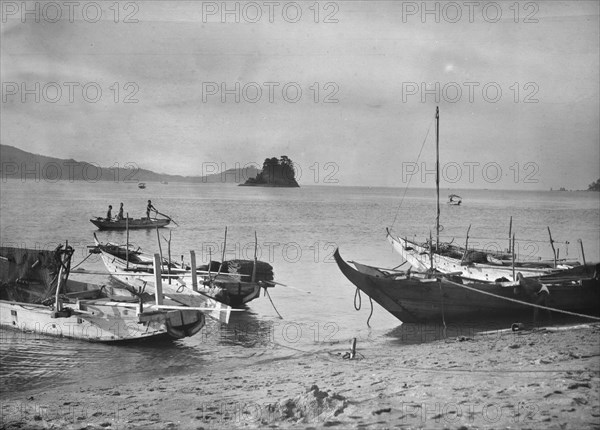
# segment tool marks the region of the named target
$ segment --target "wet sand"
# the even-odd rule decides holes
[[[316,352],[305,353],[278,344],[259,352],[242,348],[233,348],[226,365],[208,365],[202,373],[164,377],[129,383],[99,381],[95,385],[67,386],[60,390],[3,393],[1,423],[3,428],[109,429],[140,428],[146,429],[255,428],[388,428],[545,428],[569,429],[600,428],[600,326],[589,325],[565,330],[547,330],[495,333],[470,337],[456,337],[424,344],[404,345],[387,338],[371,343],[358,342],[356,359],[344,358],[351,344],[325,344]]]

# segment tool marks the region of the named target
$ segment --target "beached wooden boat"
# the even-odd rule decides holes
[[[159,227],[160,228],[167,226],[171,221],[171,219],[155,218],[143,218],[135,219],[131,218],[127,220],[126,219],[118,220],[108,220],[102,217],[98,217],[89,220],[100,230],[126,230],[127,228],[132,229],[151,229]]]
[[[576,261],[558,260],[555,267],[553,261],[514,261],[514,268],[511,260],[507,260],[507,254],[496,255],[487,251],[469,249],[442,243],[437,250],[428,244],[420,244],[410,240],[393,236],[388,229],[387,238],[396,252],[412,266],[418,270],[424,271],[432,267],[441,273],[460,273],[461,277],[473,280],[492,282],[499,280],[516,281],[516,273],[520,273],[525,277],[537,277],[560,273],[581,265]]]
[[[48,251],[2,247],[0,251],[0,326],[47,335],[78,339],[95,342],[118,342],[163,339],[179,339],[197,334],[205,324],[205,314],[197,309],[186,309],[175,302],[162,301],[158,304],[147,294],[132,295],[126,290],[103,285],[90,284],[69,279],[71,248]]]
[[[465,249],[441,245],[439,239],[439,159],[438,155],[436,180],[437,200],[436,239],[430,238],[426,246],[393,236],[388,229],[387,237],[394,248],[418,272],[388,270],[356,263],[354,268],[344,261],[336,249],[334,257],[342,273],[358,288],[403,322],[412,323],[447,323],[482,321],[491,322],[500,317],[529,313],[534,309],[596,317],[600,312],[600,265],[559,268],[556,256],[550,267],[546,264],[516,263],[513,251],[510,265],[506,265],[502,255],[496,260],[488,261],[486,253],[468,249],[468,230]],[[439,110],[436,108],[436,155],[439,144]],[[485,262],[474,261],[474,256],[481,254]],[[514,251],[514,236],[511,244]]]
[[[382,269],[353,262],[355,268],[351,267],[336,250],[334,258],[342,273],[359,289],[404,323],[448,323],[484,321],[491,322],[501,317],[518,316],[532,316],[532,308],[529,303],[575,313],[596,316],[600,315],[600,289],[599,266],[585,268],[580,266],[578,274],[564,275],[534,279],[521,278],[518,282],[489,283],[485,282],[466,284],[459,278],[451,278],[438,274],[429,279],[426,275],[407,272],[386,271]]]
[[[509,251],[505,253],[499,252],[495,253],[488,250],[468,248],[469,228],[464,248],[450,243],[440,242],[440,237],[439,155],[439,108],[436,108],[435,122],[436,126],[436,187],[437,201],[436,236],[420,243],[397,236],[393,236],[388,229],[387,238],[397,253],[414,268],[421,271],[433,269],[443,273],[459,273],[464,278],[473,280],[490,282],[501,281],[516,281],[516,273],[520,272],[523,277],[533,277],[549,275],[571,269],[581,264],[577,261],[559,260],[555,254],[553,261],[519,261],[514,252],[514,234],[512,238],[512,246],[509,240]],[[462,198],[455,194],[450,194],[448,203],[452,205],[459,205]],[[553,239],[550,234],[550,242],[554,251]],[[512,216],[509,231],[510,237],[512,226]]]
[[[216,270],[196,270],[195,283],[191,268],[178,263],[163,261],[162,271],[163,277],[163,291],[168,295],[178,294],[181,300],[187,300],[194,304],[198,300],[208,297],[234,308],[243,308],[251,301],[259,297],[261,288],[269,288],[274,285],[272,268],[267,262],[256,262],[261,269],[256,271],[254,281],[248,270],[235,273],[229,273],[233,270],[235,261],[223,266],[221,273]],[[146,291],[153,291],[152,276],[154,272],[151,256],[140,251],[110,243],[102,244],[94,234],[97,252],[100,252],[104,264],[111,276],[125,285],[136,287],[146,285]]]

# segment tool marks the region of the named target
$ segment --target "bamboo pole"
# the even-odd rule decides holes
[[[210,247],[209,248],[209,256],[208,273],[209,281],[212,281],[211,272],[212,255],[212,251]]]
[[[256,276],[257,256],[257,234],[255,230],[255,238],[254,257],[253,267],[251,281],[253,284],[255,281]]]
[[[512,274],[513,280],[514,282],[516,278],[515,273],[515,235],[513,232],[512,241],[511,253],[512,259]]]
[[[465,250],[463,254],[463,256],[461,260],[461,264],[463,262],[467,255],[468,250],[468,246],[469,234],[471,226],[471,224],[470,224],[467,231],[465,245]]]
[[[582,257],[584,268],[587,274],[587,269],[584,250],[583,244],[581,239],[578,239],[580,246]]]
[[[510,218],[509,227],[508,244],[508,251],[509,253],[512,252],[511,243],[512,225],[512,215]]]
[[[221,262],[219,267],[217,276],[220,275],[224,262],[226,249],[227,237],[227,225],[225,228],[224,242],[223,247],[222,257]]]
[[[154,270],[155,284],[155,302],[157,306],[163,305],[163,299],[162,284],[161,271],[162,259],[159,254],[154,254],[153,259]]]
[[[159,228],[157,225],[156,228],[157,238],[158,242],[159,252],[161,264],[162,265],[163,258],[162,249],[160,238]]]
[[[169,277],[168,280],[169,286],[171,283],[171,276],[170,278],[171,272],[171,249],[170,245],[171,243],[172,231],[169,231],[170,235],[168,240],[163,236],[168,245],[168,252],[167,273]],[[160,238],[159,241],[160,243]]]
[[[432,237],[432,233],[430,229],[430,251],[429,249],[430,257],[430,269],[432,273],[433,271],[433,248]]]
[[[549,235],[550,242],[553,253],[554,263],[554,268],[556,268],[557,264],[557,258],[556,251],[554,246],[554,242],[552,238],[551,233],[549,226],[547,226],[548,231]]]
[[[191,250],[190,249],[191,269],[192,283],[193,291],[198,291],[197,272],[195,251]]]
[[[55,296],[55,312],[61,312],[63,308],[62,307],[62,302],[60,298],[60,292],[62,288],[63,284],[63,275],[64,257],[61,257],[60,262],[61,260],[61,265],[59,271]]]
[[[440,183],[439,176],[439,107],[436,107],[436,186],[437,198],[436,207],[437,211],[436,220],[436,250],[438,250],[439,242],[439,223],[440,213],[439,190],[439,181]]]
[[[128,220],[129,218],[128,213],[126,213],[126,269],[129,269],[129,224]]]

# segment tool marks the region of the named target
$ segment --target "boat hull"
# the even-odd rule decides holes
[[[260,295],[260,285],[253,283],[241,282],[232,279],[230,282],[218,281],[218,287],[212,287],[204,285],[202,277],[198,276],[197,292],[192,287],[192,279],[191,275],[172,277],[170,283],[165,275],[162,283],[163,293],[173,299],[187,306],[201,307],[214,306],[214,311],[209,311],[208,315],[223,322],[226,315],[222,313],[217,303],[239,309],[244,308],[246,304]],[[106,253],[102,252],[102,259],[106,268],[113,278],[126,287],[132,287],[136,289],[144,288],[147,293],[154,294],[155,288],[153,278],[148,276],[154,272],[146,266],[139,268],[137,273],[135,265],[130,264],[127,270],[125,261]],[[224,278],[227,275],[219,275]]]
[[[205,318],[202,312],[192,309],[162,309],[141,297],[136,297],[126,290],[67,279],[59,268],[61,252],[58,247],[55,251],[0,247],[0,326],[48,335],[98,342],[115,342],[163,339],[178,339],[196,334],[205,324]],[[65,259],[62,264],[68,267],[71,251]],[[60,292],[55,293],[60,283]]]
[[[47,335],[96,342],[127,342],[149,340],[179,339],[196,334],[205,324],[204,316],[201,312],[192,310],[155,311],[148,307],[141,314],[136,311],[137,303],[127,304],[109,301],[102,303],[98,301],[82,302],[78,303],[79,307],[73,308],[73,314],[69,316],[56,317],[56,313],[47,306],[0,300],[0,325],[7,328]]]
[[[141,229],[146,229],[161,228],[169,225],[171,221],[168,219],[148,219],[144,218],[138,219],[130,219],[128,225],[127,224],[126,220],[107,221],[103,218],[89,219],[99,230],[126,230],[128,227],[130,230]]]
[[[207,316],[223,323],[228,323],[231,310],[228,303],[221,302],[215,298],[219,292],[200,284],[195,291],[192,287],[191,276],[189,282],[179,277],[166,277],[162,277],[162,289],[164,295],[184,306],[204,308]],[[95,242],[100,250],[101,258],[107,270],[114,279],[126,288],[131,288],[136,291],[142,291],[149,294],[155,294],[155,287],[153,274],[153,267],[146,264],[132,264],[103,250],[96,237]],[[165,267],[163,274],[168,272]]]
[[[333,256],[343,274],[359,289],[404,323],[417,323],[432,324],[470,322],[476,321],[487,322],[510,316],[532,316],[532,307],[506,300],[504,298],[530,302],[534,301],[515,293],[515,287],[493,283],[484,283],[468,284],[469,289],[460,284],[443,279],[424,279],[386,274],[373,268],[366,273],[353,268],[343,260],[337,250]],[[549,294],[544,306],[589,315],[600,315],[600,283],[596,278],[566,285],[548,286]],[[484,293],[493,294],[500,297],[493,297]]]

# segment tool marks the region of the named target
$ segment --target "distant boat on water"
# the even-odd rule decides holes
[[[135,219],[131,218],[128,220],[123,219],[121,220],[108,220],[102,217],[98,217],[89,220],[100,230],[126,230],[127,228],[132,229],[153,229],[158,227],[161,228],[167,226],[172,221],[169,218],[165,219],[160,218],[152,219],[145,218]]]
[[[138,184],[138,188],[143,189],[147,188],[146,187],[146,184],[143,182],[142,182]]]
[[[462,201],[462,197],[459,196],[455,194],[451,194],[447,197],[449,197],[449,199],[447,203],[449,205],[455,205],[457,206],[461,205]]]

